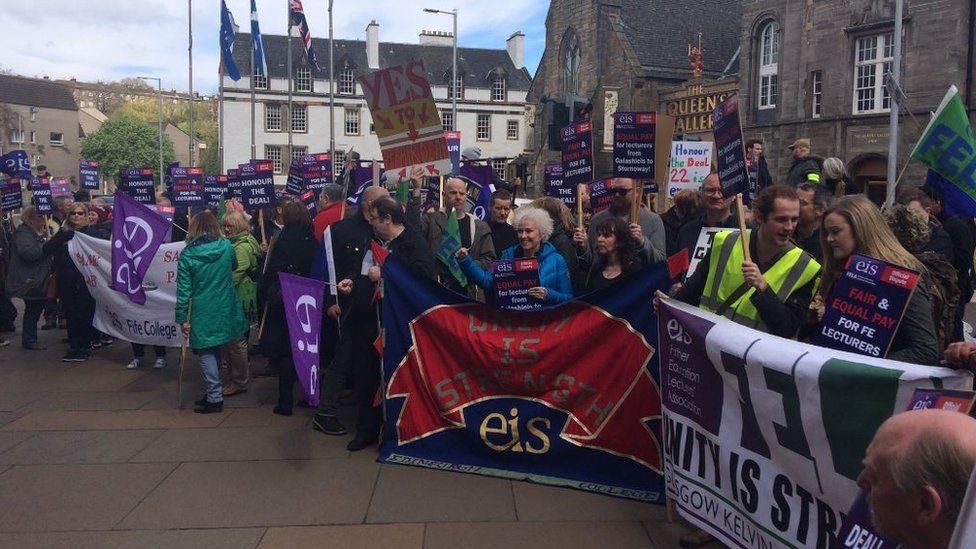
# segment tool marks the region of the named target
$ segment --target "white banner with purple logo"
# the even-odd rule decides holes
[[[324,303],[325,284],[321,281],[284,273],[279,273],[282,295],[290,337],[292,357],[298,379],[310,405],[316,406],[320,403],[319,380],[319,354],[321,322],[325,310]]]
[[[146,301],[146,293],[143,285],[145,275],[156,252],[166,237],[171,224],[164,218],[122,192],[115,192],[111,253],[111,287],[126,296],[132,302],[143,305]]]
[[[177,286],[177,268],[179,255],[186,244],[180,242],[161,245],[154,255],[147,258],[148,267],[142,280],[142,287],[145,291],[145,302],[140,305],[135,304],[124,294],[111,288],[112,272],[110,263],[111,241],[96,238],[77,232],[67,244],[70,256],[81,273],[96,304],[93,326],[97,329],[113,337],[139,344],[178,347],[182,345],[183,338],[175,318],[175,309]]]

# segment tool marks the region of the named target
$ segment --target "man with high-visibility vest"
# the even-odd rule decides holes
[[[779,184],[762,189],[753,203],[754,218],[759,228],[750,231],[748,240],[749,254],[745,255],[738,231],[716,233],[710,249],[693,275],[683,284],[674,297],[679,300],[726,317],[740,324],[782,337],[793,338],[805,320],[810,302],[813,297],[821,268],[816,260],[790,241],[799,219],[799,198],[794,188]]]

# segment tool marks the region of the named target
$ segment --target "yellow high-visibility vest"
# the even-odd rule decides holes
[[[725,231],[715,235],[711,250],[704,292],[699,307],[710,312],[717,312],[720,308],[744,282],[742,267],[744,256],[739,240],[739,232]],[[819,275],[821,267],[819,263],[800,248],[792,245],[789,250],[773,265],[763,273],[770,291],[774,292],[780,301],[785,302],[793,292],[807,284]],[[725,309],[723,316],[743,325],[764,331],[768,330],[750,299],[755,293],[755,288],[751,287]]]

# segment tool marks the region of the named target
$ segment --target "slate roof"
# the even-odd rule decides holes
[[[491,82],[490,73],[500,68],[507,76],[507,89],[528,91],[532,79],[526,69],[516,69],[506,49],[487,49],[458,47],[458,71],[464,78],[464,87],[488,88]],[[452,67],[452,47],[379,42],[379,66],[383,68],[400,65],[414,59],[424,59],[429,81],[434,85],[449,84]],[[366,53],[366,44],[364,40],[340,40],[336,39],[334,56],[336,80],[342,69],[348,66],[354,69],[356,77],[369,72]],[[287,78],[287,36],[262,34],[268,70],[272,78]],[[234,45],[234,59],[242,74],[250,73],[250,33],[237,33]],[[321,71],[312,70],[314,79],[328,79],[328,40],[313,38],[312,43]],[[305,56],[300,39],[292,39],[293,67],[305,66]]]
[[[739,0],[688,0],[677,2],[670,0],[622,0],[621,17],[626,35],[633,46],[642,65],[649,69],[670,69],[689,71],[688,44],[697,44],[698,31],[702,33],[702,48],[706,73],[721,74],[740,44],[742,6]],[[738,64],[734,63],[728,74],[737,73]]]
[[[0,103],[7,103],[11,104],[77,111],[78,108],[70,88],[61,84],[47,80],[8,75],[0,75]]]

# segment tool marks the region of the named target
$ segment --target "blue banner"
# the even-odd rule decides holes
[[[4,173],[12,177],[16,177],[26,179],[31,177],[31,164],[29,155],[24,150],[16,150],[0,156],[0,172]]]
[[[634,275],[626,284],[619,284],[558,307],[529,312],[503,311],[472,301],[414,273],[392,254],[383,267],[384,291],[382,307],[385,342],[383,358],[385,413],[385,435],[380,451],[380,461],[527,480],[663,504],[665,490],[660,436],[662,407],[659,384],[657,320],[652,305],[653,291],[666,288],[669,282],[664,264]]]

